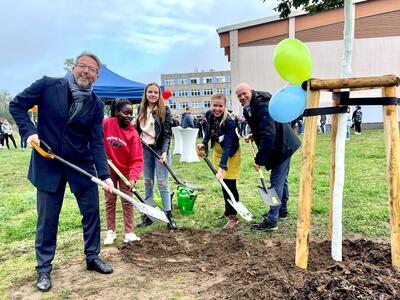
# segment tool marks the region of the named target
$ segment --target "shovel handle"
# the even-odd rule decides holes
[[[124,183],[131,188],[132,188],[131,183],[129,181],[115,165],[110,159],[107,159],[109,165],[117,174]]]
[[[265,191],[268,192],[268,191],[264,175],[262,170],[261,167],[258,170],[259,175],[262,186]],[[249,143],[253,157],[255,158],[256,156],[256,154],[252,140],[250,140]]]
[[[185,185],[185,183],[177,177],[176,173],[175,173],[166,161],[162,164],[167,168],[168,171],[174,179],[177,184]],[[151,151],[154,156],[158,159],[161,159],[161,156],[149,145],[141,139],[140,139],[142,144],[149,150]]]

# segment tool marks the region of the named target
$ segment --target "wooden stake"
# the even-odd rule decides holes
[[[312,183],[314,167],[315,151],[318,116],[314,116],[312,117],[307,117],[307,121],[305,123],[302,148],[302,159],[300,181],[299,202],[297,228],[296,253],[295,262],[298,267],[305,269],[307,269],[308,257],[308,248],[311,217],[312,193]],[[320,94],[320,90],[312,91],[310,90],[310,86],[308,86],[307,97],[307,108],[316,108],[319,106]]]
[[[384,130],[386,151],[387,171],[388,188],[390,211],[391,235],[391,247],[392,265],[400,270],[400,149],[399,134],[398,119],[397,106],[393,105],[383,106],[384,120]],[[383,97],[396,97],[396,88],[393,86],[383,88],[382,91]]]
[[[331,161],[330,184],[330,208],[329,213],[328,236],[328,240],[332,240],[332,217],[333,197],[333,193],[335,178],[335,165],[336,143],[336,139],[338,127],[338,116],[337,114],[333,114],[331,120],[331,145],[330,150],[331,156],[330,154]],[[332,96],[332,106],[339,106],[340,98],[339,100],[340,95],[338,94],[333,93]]]
[[[367,88],[375,87],[396,86],[400,84],[400,79],[394,75],[385,75],[387,76],[373,77],[351,78],[329,79],[325,80],[319,79],[309,79],[310,85],[311,90],[330,90],[344,88],[362,88],[369,87]]]

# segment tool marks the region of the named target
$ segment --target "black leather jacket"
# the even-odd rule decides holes
[[[243,114],[251,129],[255,141],[258,147],[258,152],[255,159],[255,163],[259,165],[264,165],[268,170],[278,165],[288,158],[300,147],[301,143],[288,123],[280,123],[273,120],[270,115],[268,107],[271,96],[271,94],[253,90],[250,104],[250,113],[245,109],[243,110]]]
[[[160,154],[164,152],[169,152],[170,145],[171,141],[172,132],[171,128],[173,123],[172,120],[172,116],[170,108],[167,105],[165,108],[165,120],[163,124],[158,116],[156,116],[155,121],[155,150]],[[140,136],[142,131],[140,127],[139,121],[137,118],[136,124],[136,128]]]

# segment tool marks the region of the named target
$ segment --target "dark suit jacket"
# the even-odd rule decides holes
[[[11,102],[9,108],[19,128],[21,136],[25,139],[34,134],[38,134],[40,138],[47,142],[55,154],[67,160],[90,173],[104,179],[110,176],[103,143],[103,129],[102,122],[104,114],[104,104],[93,93],[91,98],[87,100],[79,113],[71,119],[69,118],[68,99],[69,88],[67,79],[61,78],[53,78],[44,76],[15,97]],[[85,177],[74,170],[55,161],[41,156],[36,151],[32,151],[28,178],[37,189],[49,192],[56,192],[58,186],[62,176],[66,176],[72,192],[83,190],[94,186],[95,184]],[[38,118],[37,129],[32,123],[27,112],[33,105],[38,105]]]
[[[250,109],[251,117],[245,108],[243,114],[251,129],[255,141],[258,147],[258,152],[254,162],[259,165],[264,165],[268,170],[273,168],[281,163],[292,155],[301,145],[300,141],[288,123],[280,123],[273,120],[270,115],[268,107],[271,94],[257,91],[252,91],[252,97],[250,103]]]

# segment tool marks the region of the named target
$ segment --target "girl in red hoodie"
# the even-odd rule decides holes
[[[125,177],[129,179],[131,186],[134,187],[136,182],[140,176],[143,168],[143,155],[141,143],[138,133],[132,124],[133,116],[133,109],[129,100],[117,99],[113,101],[111,108],[111,116],[103,120],[104,132],[104,143],[107,156],[112,161]],[[103,244],[112,244],[116,238],[115,230],[116,206],[117,195],[105,191],[105,206],[107,229],[106,237]],[[133,207],[128,201],[122,201],[125,233],[124,242],[140,240],[133,231]],[[111,174],[111,178],[116,188],[118,185],[121,191],[131,196],[132,194],[129,187],[119,178],[112,168],[110,168]]]

